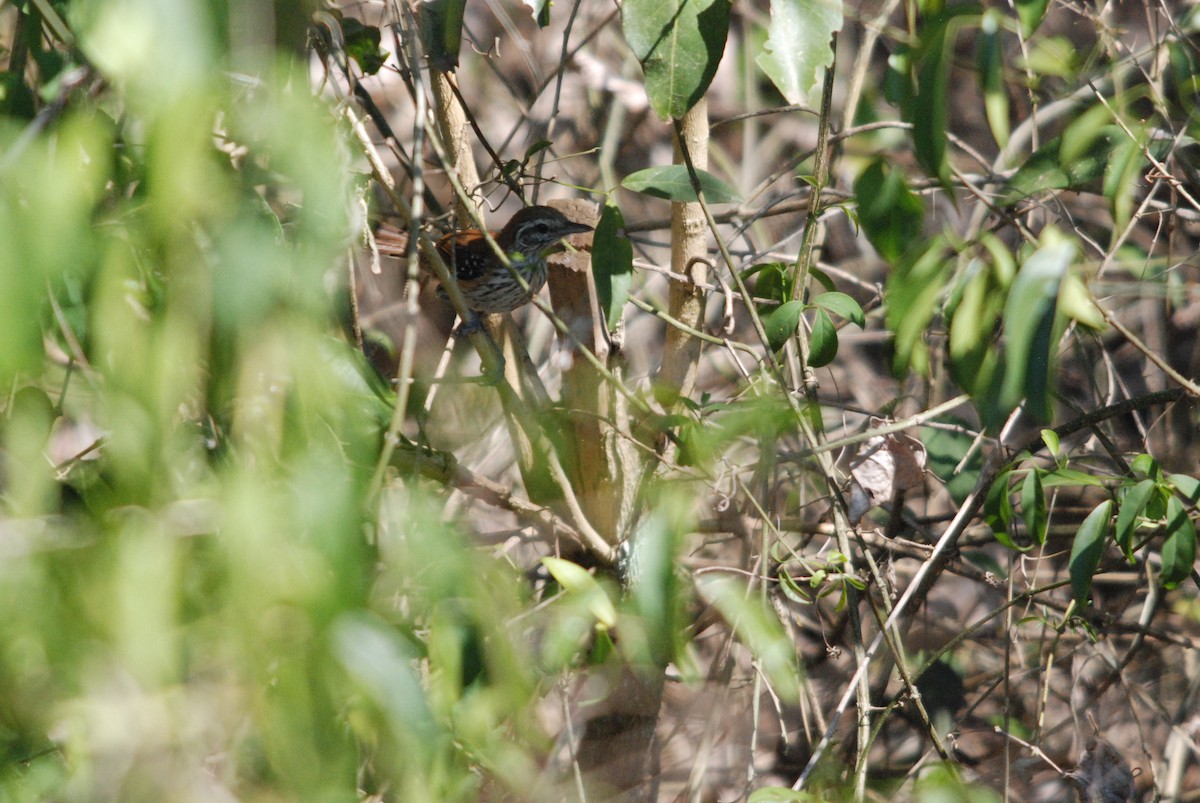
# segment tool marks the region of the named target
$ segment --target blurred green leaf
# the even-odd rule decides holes
[[[948,188],[950,176],[946,155],[946,134],[949,111],[948,91],[953,59],[954,43],[958,30],[965,25],[971,24],[979,13],[979,7],[972,5],[957,6],[942,10],[940,2],[937,8],[928,9],[920,31],[920,40],[912,55],[910,73],[903,82],[903,100],[901,106],[904,119],[912,124],[912,136],[916,158],[926,173]]]
[[[902,172],[891,168],[885,159],[876,159],[856,179],[854,189],[860,222],[867,237],[883,259],[894,264],[916,243],[920,243],[925,207],[920,198],[909,189]]]
[[[675,202],[694,202],[698,200],[698,196],[692,184],[689,172],[686,165],[669,165],[644,169],[627,176],[622,182],[623,187],[632,191]],[[735,191],[715,176],[703,170],[697,170],[697,177],[706,201],[710,203],[737,203],[741,200]]]
[[[1043,236],[1040,247],[1024,262],[1014,281],[1005,307],[1004,322],[1006,343],[1005,352],[1005,375],[1001,390],[1001,405],[1012,410],[1024,400],[1027,411],[1039,421],[1049,421],[1051,417],[1051,382],[1057,347],[1055,335],[1059,287],[1076,254],[1075,242],[1047,229]]]
[[[1079,486],[1086,487],[1105,487],[1107,483],[1103,477],[1068,468],[1059,468],[1042,473],[1042,479],[1043,487]]]
[[[1132,473],[1160,482],[1163,480],[1163,474],[1161,466],[1150,454],[1143,453],[1136,456],[1130,465]]]
[[[588,608],[599,624],[605,628],[612,628],[617,623],[617,611],[609,595],[589,572],[576,564],[560,558],[544,557],[542,562],[556,580],[568,593],[576,595],[586,600]]]
[[[1027,56],[1024,60],[1024,68],[1039,76],[1051,76],[1065,78],[1076,74],[1079,68],[1075,48],[1071,41],[1065,36],[1042,36],[1034,40]]]
[[[654,665],[664,667],[679,655],[684,645],[682,637],[686,629],[682,627],[688,601],[676,563],[679,551],[684,545],[684,524],[690,517],[685,499],[665,499],[641,524],[633,537],[630,586],[634,606],[647,632],[650,658]]]
[[[825,799],[821,794],[804,791],[793,790],[787,787],[762,787],[752,791],[748,799],[748,803],[819,803]]]
[[[986,495],[983,508],[983,517],[998,541],[1008,548],[1017,551],[1026,551],[1033,546],[1020,547],[1013,541],[1010,530],[1014,517],[1014,511],[1010,494],[1009,482],[1013,471],[1008,470],[999,474],[993,482]]]
[[[1039,26],[1044,18],[1049,5],[1049,0],[1016,0],[1016,7],[1018,18],[1021,24],[1022,34],[1025,38],[1030,37]]]
[[[608,201],[604,207],[593,238],[592,268],[600,307],[610,331],[615,330],[620,323],[633,276],[633,256],[632,243],[622,235],[625,224],[621,211],[615,203]]]
[[[1099,309],[1082,280],[1075,271],[1069,271],[1063,278],[1059,293],[1059,310],[1068,318],[1092,329],[1098,331],[1103,329],[1105,325],[1104,313]]]
[[[458,67],[466,0],[425,0],[420,4],[419,25],[422,45],[431,66],[436,69],[444,71],[452,71]]]
[[[700,594],[714,605],[739,638],[751,651],[759,661],[764,673],[772,685],[772,691],[782,699],[792,701],[798,699],[801,679],[792,642],[785,635],[783,627],[772,609],[763,604],[762,598],[758,594],[748,595],[745,585],[729,577],[711,574],[698,578],[697,585]]]
[[[928,354],[924,339],[936,311],[938,298],[943,289],[943,283],[950,265],[944,251],[944,243],[937,237],[919,254],[906,256],[889,275],[886,290],[887,301],[885,319],[887,326],[895,335],[893,346],[893,371],[900,376],[910,370],[923,375],[928,369]]]
[[[977,46],[976,67],[984,101],[985,112],[990,130],[998,146],[1002,149],[1007,145],[1009,137],[1009,104],[1004,72],[1005,68],[1000,35],[1002,16],[997,9],[992,8],[985,11],[981,20]]]
[[[819,107],[821,72],[833,63],[833,51],[830,45],[833,34],[842,28],[843,14],[841,0],[772,0],[770,7],[770,19],[764,51],[757,56],[756,62],[788,102],[794,104],[804,103],[813,108]]]
[[[1102,186],[1103,195],[1110,200],[1113,217],[1113,234],[1110,242],[1115,243],[1120,234],[1126,227],[1132,215],[1134,194],[1144,175],[1144,166],[1146,161],[1143,155],[1145,144],[1142,139],[1133,139],[1126,136],[1118,139],[1105,167]],[[1138,130],[1138,134],[1144,137],[1144,132]]]
[[[706,93],[724,53],[728,31],[731,0],[626,0],[621,9],[625,39],[643,67],[647,95],[656,114],[664,120],[681,118]]]

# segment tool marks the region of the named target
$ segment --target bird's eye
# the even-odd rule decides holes
[[[536,227],[539,232],[544,233],[548,231],[548,224],[543,221],[537,223]]]

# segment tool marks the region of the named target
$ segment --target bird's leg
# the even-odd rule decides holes
[[[482,320],[479,314],[471,309],[469,318],[462,321],[460,325],[453,332],[453,337],[469,337],[477,332],[483,330]]]

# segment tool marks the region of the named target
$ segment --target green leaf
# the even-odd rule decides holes
[[[1174,588],[1191,575],[1194,565],[1196,553],[1196,530],[1188,511],[1176,496],[1171,496],[1167,502],[1166,538],[1162,547],[1162,572],[1160,579],[1166,589]]]
[[[937,303],[949,265],[943,251],[944,243],[938,238],[919,256],[905,258],[890,274],[887,282],[885,319],[887,326],[895,335],[893,346],[893,370],[898,377],[910,370],[923,375],[928,367],[928,354],[924,339],[937,307]]]
[[[991,8],[983,13],[978,40],[976,66],[980,85],[983,93],[985,114],[994,140],[1002,150],[1009,140],[1009,111],[1008,94],[1004,79],[1004,62],[1000,34],[1001,14],[998,9]]]
[[[1000,286],[995,270],[980,258],[969,264],[963,275],[958,298],[947,305],[950,319],[949,340],[950,372],[955,382],[972,394],[980,408],[980,414],[984,424],[989,428],[1000,424],[1010,410],[999,407],[996,389],[1002,364],[999,350],[995,347],[997,323],[1001,315],[1006,294]]]
[[[1130,466],[1131,472],[1138,475],[1158,481],[1163,480],[1163,474],[1160,464],[1150,454],[1142,453],[1135,457]]]
[[[861,328],[865,327],[865,316],[859,303],[847,294],[835,291],[823,293],[813,299],[813,304],[850,321]]]
[[[553,142],[543,139],[535,142],[528,147],[525,152],[522,161],[522,165],[528,165],[532,158],[538,153],[552,146]]]
[[[1022,31],[1022,35],[1027,38],[1038,28],[1044,18],[1049,5],[1049,0],[1016,0],[1016,8]]]
[[[1043,487],[1041,482],[1040,471],[1035,468],[1029,471],[1023,484],[1021,501],[1022,513],[1028,535],[1034,542],[1040,545],[1045,543],[1048,523],[1048,518]]]
[[[681,624],[690,594],[684,592],[680,575],[676,570],[676,559],[682,543],[681,534],[688,517],[685,499],[678,505],[669,496],[666,504],[660,501],[656,510],[644,519],[632,538],[632,553],[629,589],[639,618],[646,628],[648,653],[656,665],[663,666],[676,658],[684,640],[681,634],[686,628]]]
[[[375,75],[385,62],[386,58],[380,51],[381,36],[380,29],[375,26],[365,26],[359,21],[353,18],[344,18],[340,21],[346,54],[357,62],[364,73],[370,75]]]
[[[774,351],[779,350],[795,332],[805,305],[799,301],[790,301],[761,316],[769,347]]]
[[[810,349],[808,362],[811,367],[816,368],[830,364],[836,356],[838,349],[837,331],[827,312],[823,309],[818,308],[815,312],[809,343]]]
[[[1096,331],[1102,330],[1105,326],[1105,319],[1082,280],[1075,271],[1070,271],[1063,279],[1059,294],[1059,309],[1066,317],[1092,329]]]
[[[567,593],[577,595],[586,600],[588,608],[599,624],[606,628],[611,628],[616,624],[617,614],[614,604],[605,590],[589,572],[577,564],[560,558],[544,557],[542,563]]]
[[[785,303],[791,299],[792,279],[791,273],[783,263],[776,262],[756,264],[742,273],[743,280],[748,280],[753,276],[758,275],[753,288],[753,293],[757,298],[770,300],[779,303]]]
[[[885,159],[876,159],[856,179],[854,189],[861,226],[871,244],[885,261],[895,264],[914,242],[919,242],[924,216],[924,206],[920,198],[909,189],[902,172],[892,168]]]
[[[632,173],[622,182],[622,186],[629,190],[676,202],[696,202],[698,198],[686,165],[670,165],[649,168]],[[735,191],[722,181],[706,171],[697,170],[697,177],[706,201],[710,203],[737,203],[741,200]]]
[[[367,615],[344,614],[332,624],[330,640],[333,654],[366,697],[371,700],[390,721],[395,734],[411,734],[413,738],[405,739],[405,744],[417,750],[427,750],[432,754],[442,729],[430,708],[426,693],[415,666],[416,652],[394,629]]]
[[[1052,429],[1042,429],[1040,433],[1042,439],[1045,444],[1048,451],[1051,455],[1057,457],[1060,452],[1060,440],[1058,434]]]
[[[728,30],[731,0],[627,0],[622,5],[623,32],[627,42],[643,67],[646,90],[653,110],[663,120],[680,118],[705,94],[724,53]]]
[[[1033,42],[1028,55],[1021,66],[1038,76],[1050,76],[1066,78],[1075,74],[1079,68],[1077,54],[1073,43],[1066,36],[1043,36]]]
[[[1142,179],[1145,160],[1143,153],[1144,143],[1142,139],[1130,139],[1127,135],[1117,142],[1105,167],[1102,189],[1104,195],[1111,203],[1113,222],[1110,242],[1115,242],[1127,225],[1132,214],[1134,195]],[[1144,138],[1144,132],[1139,128],[1134,131]]]
[[[1152,480],[1146,479],[1139,482],[1127,490],[1121,500],[1117,518],[1115,538],[1117,543],[1132,563],[1133,557],[1132,547],[1139,517],[1143,514],[1151,497],[1157,490],[1159,486]]]
[[[1074,598],[1080,608],[1086,608],[1093,577],[1102,557],[1110,526],[1111,513],[1113,504],[1111,500],[1106,500],[1092,511],[1080,526],[1075,536],[1069,561],[1069,571]]]
[[[709,574],[697,579],[697,587],[702,597],[712,603],[730,625],[740,641],[748,647],[758,660],[774,691],[786,700],[796,700],[799,690],[800,674],[793,645],[774,611],[765,604],[759,595],[747,595],[746,588],[742,582],[726,576]]]
[[[420,5],[419,24],[422,44],[431,66],[437,70],[450,71],[458,67],[458,56],[461,46],[463,24],[466,0],[427,0]]]
[[[1042,479],[1043,487],[1079,486],[1088,487],[1105,487],[1107,484],[1103,478],[1073,469],[1065,468],[1059,468],[1043,474]]]
[[[1009,487],[1009,481],[1013,471],[1009,470],[1000,474],[992,484],[985,499],[983,510],[983,517],[998,541],[1009,549],[1023,552],[1032,547],[1020,547],[1012,540],[1010,532],[1013,515],[1013,509]]]
[[[833,64],[832,35],[842,27],[843,13],[841,0],[771,0],[768,34],[764,52],[758,55],[756,62],[790,104],[804,103],[813,108],[820,106],[821,71]]]
[[[604,207],[593,238],[592,265],[598,299],[609,330],[614,330],[619,325],[633,276],[633,251],[631,242],[620,234],[625,225],[621,211],[615,203],[608,201]]]
[[[1058,292],[1061,282],[1076,254],[1075,243],[1049,228],[1043,235],[1042,245],[1023,264],[1014,281],[1005,306],[1004,321],[1006,341],[1005,374],[1001,390],[1001,404],[1012,410],[1025,399],[1027,411],[1038,420],[1047,421],[1051,418],[1051,388],[1057,345],[1055,335]]]
[[[950,172],[946,158],[946,133],[949,110],[948,92],[954,53],[954,42],[958,29],[972,16],[979,12],[976,6],[961,6],[944,11],[931,12],[924,25],[902,106],[903,117],[913,125],[912,134],[915,154],[918,162],[927,173],[949,189]]]
[[[1200,504],[1200,479],[1186,475],[1180,474],[1172,474],[1167,477],[1168,482],[1172,485],[1176,492],[1188,500],[1190,504],[1195,505]]]

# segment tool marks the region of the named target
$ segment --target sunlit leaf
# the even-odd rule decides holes
[[[1190,504],[1195,505],[1200,504],[1200,479],[1191,476],[1180,474],[1171,474],[1167,478],[1170,483],[1178,493],[1182,495]]]
[[[617,616],[616,608],[608,594],[588,571],[577,564],[560,558],[544,557],[541,561],[554,578],[568,593],[577,595],[585,599],[592,614],[603,627],[610,628],[616,624]]]
[[[833,53],[830,43],[833,33],[842,28],[842,0],[771,0],[768,34],[764,52],[757,56],[757,63],[790,104],[805,103],[815,109],[820,103],[821,70],[833,64]]]
[[[695,202],[698,198],[686,165],[671,165],[648,168],[638,171],[626,177],[622,182],[622,186],[629,190],[676,202]],[[696,170],[698,181],[706,201],[710,203],[737,203],[741,200],[735,191],[719,179],[706,171]]]
[[[705,94],[724,53],[728,29],[731,0],[627,0],[621,5],[623,30],[626,41],[643,67],[647,95],[656,114],[664,120],[681,118]]]
[[[1094,330],[1102,330],[1105,325],[1105,319],[1082,280],[1073,270],[1063,277],[1059,295],[1059,309],[1066,317]]]
[[[813,300],[813,304],[850,321],[861,328],[865,327],[865,316],[861,306],[849,295],[839,292],[827,292],[816,296]]]

